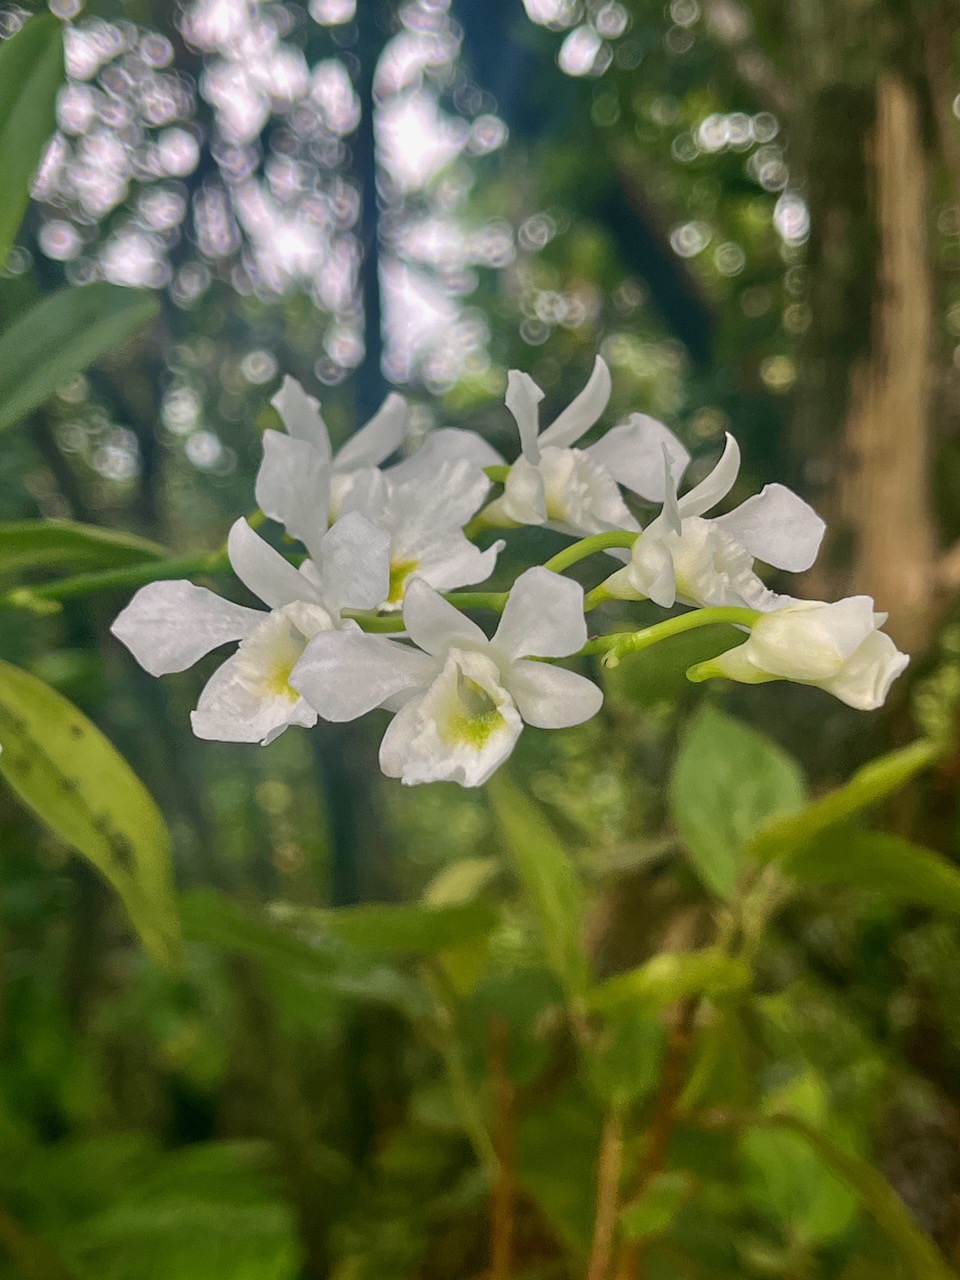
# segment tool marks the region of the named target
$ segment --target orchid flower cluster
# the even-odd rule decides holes
[[[277,522],[307,553],[288,560],[241,518],[230,531],[227,548],[230,566],[265,609],[243,607],[188,581],[155,581],[142,588],[113,624],[113,632],[152,675],[180,672],[223,644],[239,643],[203,688],[191,725],[199,738],[268,744],[291,725],[349,721],[379,707],[394,715],[379,748],[382,772],[409,785],[446,779],[469,787],[483,784],[510,754],[524,724],[553,730],[580,724],[598,712],[604,696],[594,680],[556,661],[597,652],[610,661],[687,627],[725,621],[740,628],[743,642],[688,672],[693,681],[719,677],[747,683],[786,680],[818,686],[856,709],[877,708],[908,660],[880,629],[886,619],[864,595],[831,604],[799,600],[770,591],[756,571],[756,561],[792,573],[810,568],[820,548],[825,524],[806,502],[776,483],[722,515],[711,515],[737,482],[741,454],[731,435],[711,473],[679,495],[691,455],[665,425],[637,412],[584,448],[580,443],[606,410],[611,388],[609,370],[599,357],[584,389],[547,428],[539,430],[540,389],[527,374],[511,371],[505,401],[520,434],[520,456],[510,465],[474,432],[440,428],[402,462],[384,465],[410,441],[410,408],[396,393],[335,455],[319,404],[288,377],[272,401],[285,430],[266,430],[255,495],[263,516]],[[479,549],[473,536],[526,525],[546,526],[578,540],[548,562],[524,570],[507,592],[458,592],[490,578],[504,541]],[[695,612],[646,629],[588,639],[586,612],[612,599],[690,606]],[[562,571],[594,552],[616,558],[619,566],[588,594]],[[491,637],[463,609],[500,612]],[[635,513],[638,499],[661,509],[643,528]]]

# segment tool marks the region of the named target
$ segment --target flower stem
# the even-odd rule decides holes
[[[509,592],[446,592],[443,596],[448,602],[461,609],[485,609],[501,613],[505,607]]]
[[[570,545],[549,560],[545,562],[544,567],[559,574],[573,564],[597,552],[617,547],[630,548],[639,535],[637,531],[613,530],[608,532],[592,535]]]
[[[604,584],[601,584],[586,593],[584,601],[584,608],[585,612],[590,612],[604,602],[617,598],[610,594],[606,589]]]
[[[581,655],[604,654],[604,665],[615,666],[621,657],[647,648],[673,636],[702,627],[719,624],[730,624],[750,628],[760,615],[758,611],[745,608],[731,606],[699,609],[682,614],[641,630],[630,632],[616,632],[590,639],[580,651]]]
[[[366,611],[344,609],[343,617],[356,621],[363,631],[369,633],[387,633],[403,631],[406,627],[400,613],[380,615]]]

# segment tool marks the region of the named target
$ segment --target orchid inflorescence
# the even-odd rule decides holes
[[[610,374],[599,357],[584,389],[546,429],[539,430],[540,387],[526,374],[510,371],[505,402],[520,432],[521,455],[510,465],[474,432],[450,428],[433,431],[419,449],[391,467],[382,465],[408,442],[411,416],[404,398],[391,393],[375,416],[334,456],[318,403],[289,377],[272,401],[286,431],[267,430],[255,489],[260,510],[307,550],[297,565],[266,542],[244,518],[234,524],[227,543],[230,566],[266,611],[238,605],[188,581],[155,581],[141,588],[113,624],[113,632],[154,676],[184,670],[221,644],[240,643],[205,685],[191,722],[199,738],[268,744],[289,726],[352,720],[379,707],[395,714],[379,748],[382,772],[410,784],[442,780],[480,786],[510,754],[524,724],[555,729],[580,724],[598,712],[604,695],[592,680],[554,661],[599,652],[609,664],[681,630],[724,621],[742,629],[744,642],[687,672],[693,681],[721,677],[751,684],[782,679],[818,686],[856,709],[876,709],[909,660],[880,629],[886,619],[864,595],[829,604],[776,594],[757,575],[755,561],[796,573],[812,566],[826,527],[810,506],[782,485],[772,484],[724,515],[708,515],[729,494],[739,474],[740,450],[730,434],[717,464],[703,480],[678,497],[691,456],[669,429],[646,414],[634,414],[584,449],[578,442],[600,420],[610,396]],[[473,540],[480,532],[542,525],[579,539],[549,561],[522,571],[508,592],[456,592],[489,579],[504,541],[481,550]],[[587,638],[586,612],[611,599],[690,605],[693,611],[646,629]],[[617,558],[621,565],[588,594],[562,571],[595,552]],[[491,638],[458,606],[496,611],[501,617]],[[642,528],[623,490],[662,509]],[[494,482],[503,490],[487,502]]]

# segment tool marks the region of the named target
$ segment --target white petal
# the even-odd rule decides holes
[[[394,554],[410,560],[418,559],[419,548],[435,541],[437,536],[447,531],[460,530],[480,508],[490,488],[490,482],[480,469],[466,461],[443,463],[433,469],[422,468],[414,472],[409,480],[400,484],[388,483],[383,512],[379,516],[367,509],[363,512],[394,534]]]
[[[529,656],[558,657],[567,656],[581,649],[586,642],[587,630],[583,607],[583,587],[574,580],[552,572],[542,566],[534,566],[519,576],[510,593],[494,641],[497,650],[512,659]]]
[[[227,642],[242,639],[261,621],[264,615],[258,611],[237,605],[186,580],[153,582],[140,589],[110,627],[112,634],[125,645],[145,670],[156,676],[185,670],[209,652]]]
[[[868,596],[848,598],[832,604],[807,601],[797,602],[763,615],[753,626],[750,642],[752,659],[764,670],[788,679],[818,682],[833,677],[875,629],[873,602]]]
[[[392,486],[388,483],[385,473],[377,468],[365,468],[349,473],[334,473],[331,478],[330,521],[338,520],[351,511],[356,511],[364,515],[375,524],[382,525]]]
[[[400,447],[408,433],[410,417],[409,406],[404,398],[396,393],[390,393],[371,420],[351,436],[337,453],[333,463],[334,470],[339,472],[350,471],[369,466],[377,466]]]
[[[522,456],[512,465],[508,474],[502,495],[489,504],[486,510],[486,518],[493,524],[502,519],[520,525],[541,525],[547,522],[546,490],[544,477],[538,466]]]
[[[415,476],[422,468],[433,470],[444,463],[466,461],[480,470],[488,466],[503,465],[504,460],[497,450],[474,431],[457,428],[439,428],[429,433],[418,450],[386,472],[388,479],[395,484],[404,483]]]
[[[661,459],[663,478],[663,490],[664,494],[662,511],[658,520],[675,534],[680,535],[683,530],[683,519],[677,494],[677,488],[670,470],[669,461],[666,450],[663,450]]]
[[[679,500],[680,513],[685,517],[702,515],[714,507],[733,487],[740,469],[740,450],[734,437],[727,432],[724,451],[718,462],[708,476]]]
[[[305,577],[251,528],[245,519],[241,518],[234,523],[228,537],[228,555],[235,573],[249,590],[271,608],[278,608],[296,601],[317,599],[317,593]]]
[[[539,423],[539,404],[545,395],[529,375],[516,370],[510,370],[508,374],[508,384],[505,400],[506,406],[516,421],[520,435],[522,456],[535,465],[539,459],[539,448],[537,442]]]
[[[313,444],[329,462],[331,457],[329,433],[321,415],[319,404],[313,397],[307,395],[300,383],[286,375],[279,391],[272,398],[271,403],[280,416],[289,435]]]
[[[486,647],[487,639],[480,627],[448,602],[423,580],[418,578],[411,582],[404,597],[403,616],[405,626],[412,640],[428,654],[443,655],[452,647],[464,646],[469,648]]]
[[[548,526],[578,536],[616,529],[632,529],[639,531],[640,527],[625,504],[620,489],[611,475],[602,467],[595,464],[588,451],[572,448],[561,449],[550,446],[543,449],[538,470],[543,478]]]
[[[598,355],[594,368],[584,388],[575,398],[541,434],[538,443],[541,448],[547,446],[568,447],[581,437],[599,420],[607,405],[611,391],[611,381],[608,367]]]
[[[524,721],[531,726],[547,729],[559,729],[583,723],[597,713],[603,701],[603,693],[599,687],[582,675],[550,664],[523,660],[514,664],[504,680]]]
[[[909,664],[908,656],[899,652],[891,638],[880,631],[873,631],[849,659],[836,677],[820,682],[821,687],[852,707],[864,710],[874,710],[883,705],[893,682]]]
[[[256,479],[255,494],[258,506],[269,517],[283,524],[289,535],[300,540],[314,554],[327,528],[330,484],[329,460],[311,443],[267,429],[263,438],[264,453]]]
[[[339,615],[344,608],[375,609],[386,599],[390,589],[390,535],[356,511],[347,514],[332,527],[321,542],[316,566],[320,585],[320,598],[330,612]]]
[[[756,558],[772,566],[792,572],[801,572],[809,568],[816,558],[826,528],[825,523],[809,505],[787,488],[779,484],[766,485],[760,493],[748,499],[733,511],[716,519],[715,523],[732,536]]]
[[[379,762],[381,770],[386,777],[395,778],[402,778],[412,746],[421,730],[421,717],[420,708],[423,698],[422,694],[404,702],[397,712],[387,729],[381,742],[379,753]]]
[[[265,745],[291,724],[310,727],[316,723],[317,715],[301,698],[279,693],[264,693],[257,681],[252,679],[248,663],[243,654],[237,653],[227,660],[211,677],[201,694],[197,708],[191,715],[193,731],[199,738],[228,742],[259,742]]]
[[[436,660],[389,637],[370,635],[352,630],[324,632],[316,636],[306,648],[291,677],[291,683],[324,719],[337,722],[355,719],[403,691],[426,687],[437,670]]]
[[[498,540],[483,552],[467,539],[461,531],[457,530],[427,546],[422,547],[415,571],[411,571],[410,578],[418,577],[438,591],[446,591],[475,585],[485,582],[494,571],[499,553],[505,546],[504,540]]]
[[[625,572],[642,597],[648,598],[662,608],[671,608],[676,603],[677,593],[676,571],[672,554],[665,543],[656,539],[648,539],[641,547],[638,542],[634,544],[630,564]]]
[[[664,450],[667,455],[669,471],[677,487],[691,459],[689,453],[677,438],[665,425],[646,415],[634,413],[627,421],[611,429],[598,441],[587,448],[590,458],[605,467],[615,480],[648,502],[664,502]]]

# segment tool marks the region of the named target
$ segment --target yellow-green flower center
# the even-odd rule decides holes
[[[505,724],[504,718],[494,701],[482,686],[458,670],[457,681],[457,706],[444,726],[444,736],[448,742],[461,742],[478,749],[486,745],[492,735]]]
[[[403,598],[407,582],[419,566],[419,561],[414,560],[391,561],[389,575],[389,594],[386,602],[393,604],[400,604]]]

